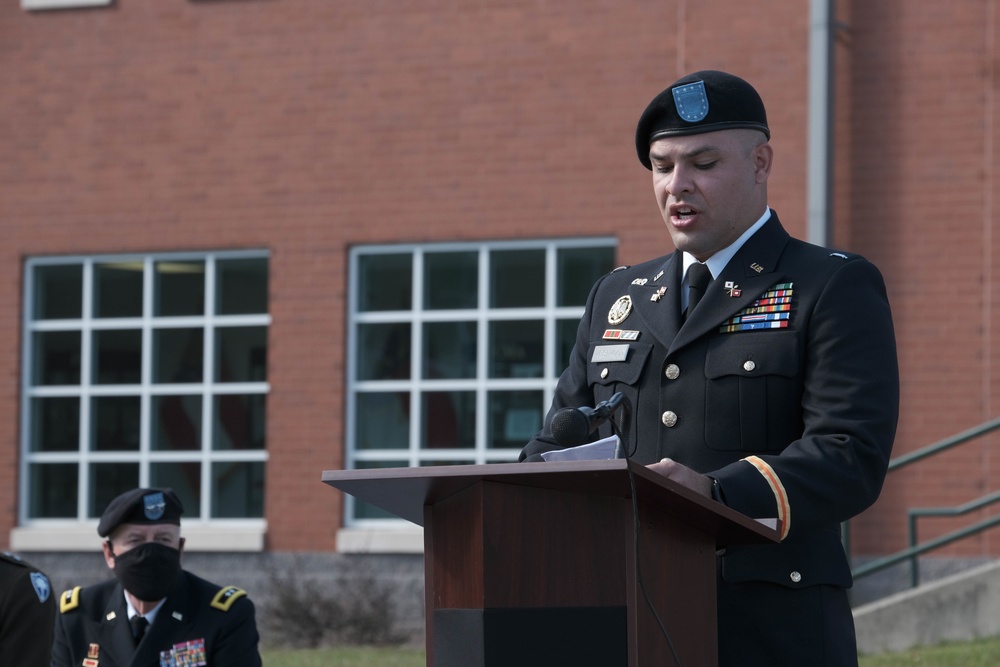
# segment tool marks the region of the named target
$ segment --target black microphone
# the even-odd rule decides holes
[[[552,418],[551,427],[551,433],[556,442],[564,447],[577,446],[583,444],[588,440],[589,434],[609,419],[624,401],[625,397],[622,392],[617,392],[609,399],[600,403],[594,408],[585,407],[560,409]]]

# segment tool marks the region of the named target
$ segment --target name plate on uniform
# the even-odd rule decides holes
[[[614,362],[619,361],[626,361],[629,348],[629,344],[616,344],[614,345],[603,345],[595,347],[592,357],[592,363]]]

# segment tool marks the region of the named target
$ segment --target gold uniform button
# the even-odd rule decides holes
[[[661,419],[662,423],[669,428],[675,426],[678,420],[677,414],[672,411],[666,411],[662,414]]]
[[[609,368],[603,368],[600,375],[602,379],[604,379],[608,376],[609,372]]]
[[[679,367],[675,364],[668,364],[665,369],[665,374],[666,378],[671,380],[675,380],[679,377],[680,371]]]
[[[796,583],[800,583],[802,579],[802,575],[797,571],[792,571],[790,574],[790,578],[792,582]]]
[[[747,360],[743,365],[743,369],[748,372],[754,371],[756,367],[756,363],[751,360]]]

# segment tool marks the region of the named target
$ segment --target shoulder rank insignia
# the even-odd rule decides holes
[[[75,609],[80,605],[80,597],[81,587],[77,586],[71,590],[68,590],[62,593],[60,597],[60,613],[66,613]]]
[[[211,607],[224,611],[228,611],[235,601],[241,597],[246,596],[246,591],[234,586],[226,586],[218,591],[211,603]]]

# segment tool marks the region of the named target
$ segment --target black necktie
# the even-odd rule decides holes
[[[129,621],[133,637],[136,645],[138,645],[141,641],[149,624],[147,620],[143,616],[136,615],[129,619]]]
[[[713,279],[710,271],[706,264],[699,263],[694,263],[688,269],[687,273],[689,286],[688,299],[688,305],[685,317],[686,319],[691,314],[704,295],[708,286]]]

